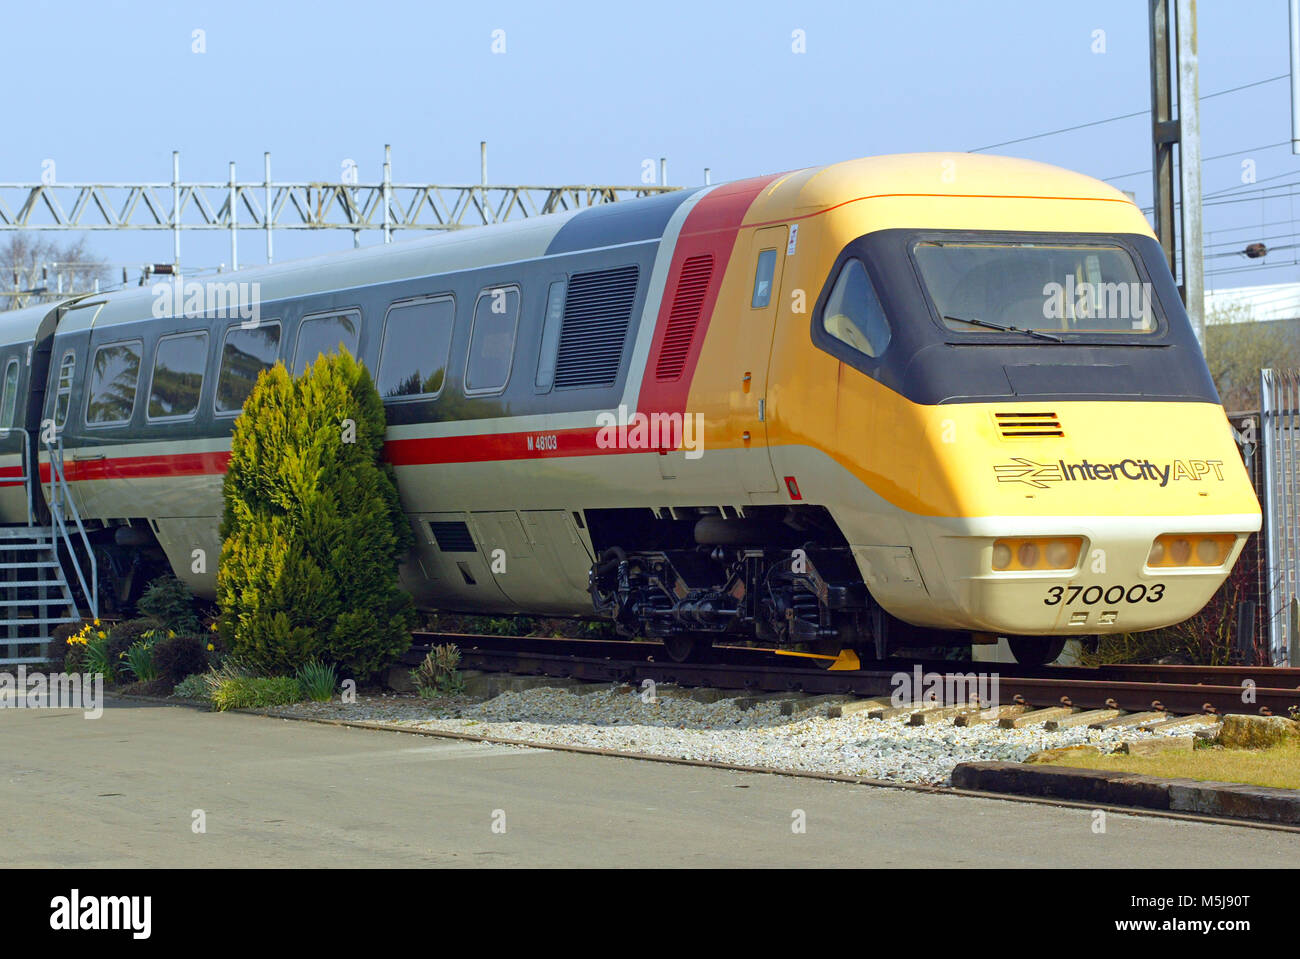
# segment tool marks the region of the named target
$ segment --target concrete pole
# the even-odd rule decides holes
[[[1300,0],[1290,0],[1289,7],[1290,56],[1291,107],[1292,153],[1300,156]]]
[[[1202,181],[1199,112],[1199,75],[1196,0],[1177,0],[1177,27],[1178,105],[1180,129],[1179,168],[1181,184],[1183,287],[1185,306],[1198,342],[1205,348],[1204,315],[1204,272],[1202,230]]]

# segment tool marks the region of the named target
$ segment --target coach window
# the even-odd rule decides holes
[[[754,283],[751,302],[751,307],[756,309],[765,308],[770,305],[777,253],[776,248],[760,251],[757,261]]]
[[[869,357],[879,357],[888,347],[891,337],[891,331],[878,298],[863,264],[856,259],[849,259],[842,268],[822,313],[822,325],[827,333]]]
[[[60,364],[59,377],[57,386],[54,417],[56,430],[61,430],[65,424],[70,406],[70,401],[75,369],[75,356],[73,352],[69,351],[64,354]]]
[[[150,420],[184,418],[192,416],[198,408],[207,358],[208,336],[204,330],[161,337],[156,348],[147,415]]]
[[[353,357],[357,357],[361,317],[359,311],[354,310],[335,314],[313,316],[304,318],[299,327],[294,367],[294,376],[300,375],[321,356],[337,352],[341,346],[347,349]]]
[[[10,358],[5,367],[3,386],[3,392],[0,396],[0,428],[8,429],[14,426],[17,396],[17,388],[19,373],[18,359]]]
[[[442,392],[449,358],[455,314],[455,301],[450,295],[395,304],[390,308],[386,317],[377,377],[377,387],[383,400],[410,398],[433,398]]]
[[[520,299],[520,292],[517,286],[486,287],[480,294],[475,304],[465,379],[465,391],[467,395],[501,392],[510,378]]]
[[[131,419],[135,404],[142,353],[142,342],[138,340],[109,344],[98,348],[91,363],[89,388],[85,417],[87,425],[100,426],[123,424]]]
[[[281,327],[279,321],[263,321],[254,326],[235,325],[228,329],[224,341],[215,396],[215,409],[218,414],[232,414],[240,412],[260,373],[271,368],[277,360],[280,345]]]
[[[562,280],[551,283],[549,289],[535,383],[540,392],[546,392],[552,387],[558,358],[558,347],[562,324],[567,286],[567,281]]]

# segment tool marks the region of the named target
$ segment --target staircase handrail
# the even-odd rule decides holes
[[[45,440],[50,466],[50,485],[49,506],[55,529],[61,536],[66,546],[83,593],[89,599],[91,617],[98,619],[98,591],[97,561],[77,508],[71,496],[64,468],[62,440],[61,434],[56,434],[53,442]],[[69,529],[64,516],[65,507],[70,513],[90,563],[90,584],[88,585],[81,566],[77,559]]]

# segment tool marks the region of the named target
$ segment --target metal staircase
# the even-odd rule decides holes
[[[50,479],[42,502],[38,471],[31,469],[30,443],[24,429],[0,430],[0,437],[14,431],[23,435],[22,477],[6,477],[0,484],[9,488],[21,484],[26,492],[27,524],[0,525],[0,666],[46,662],[49,658],[53,630],[60,624],[80,622],[84,617],[67,572],[75,573],[89,617],[98,616],[97,575],[95,556],[68,488],[64,472],[61,439],[47,446]],[[79,556],[72,533],[75,527],[82,550]],[[49,525],[38,524],[36,516],[48,514]],[[90,566],[88,580],[82,564]]]

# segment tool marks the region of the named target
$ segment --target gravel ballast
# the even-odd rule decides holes
[[[645,700],[641,692],[626,685],[580,694],[548,687],[506,693],[478,703],[462,697],[430,701],[411,695],[359,697],[355,703],[307,703],[275,710],[278,715],[303,718],[346,720],[555,745],[589,747],[777,769],[792,769],[911,783],[949,785],[952,768],[962,762],[999,761],[1018,762],[1043,749],[1090,743],[1109,753],[1122,742],[1154,738],[1153,734],[1131,728],[1096,730],[1080,727],[1049,732],[1040,726],[1007,730],[992,724],[958,728],[949,722],[920,726],[907,725],[907,718],[871,719],[864,713],[829,719],[824,706],[783,716],[777,700],[739,709],[734,698],[707,703],[661,690],[657,699]]]

